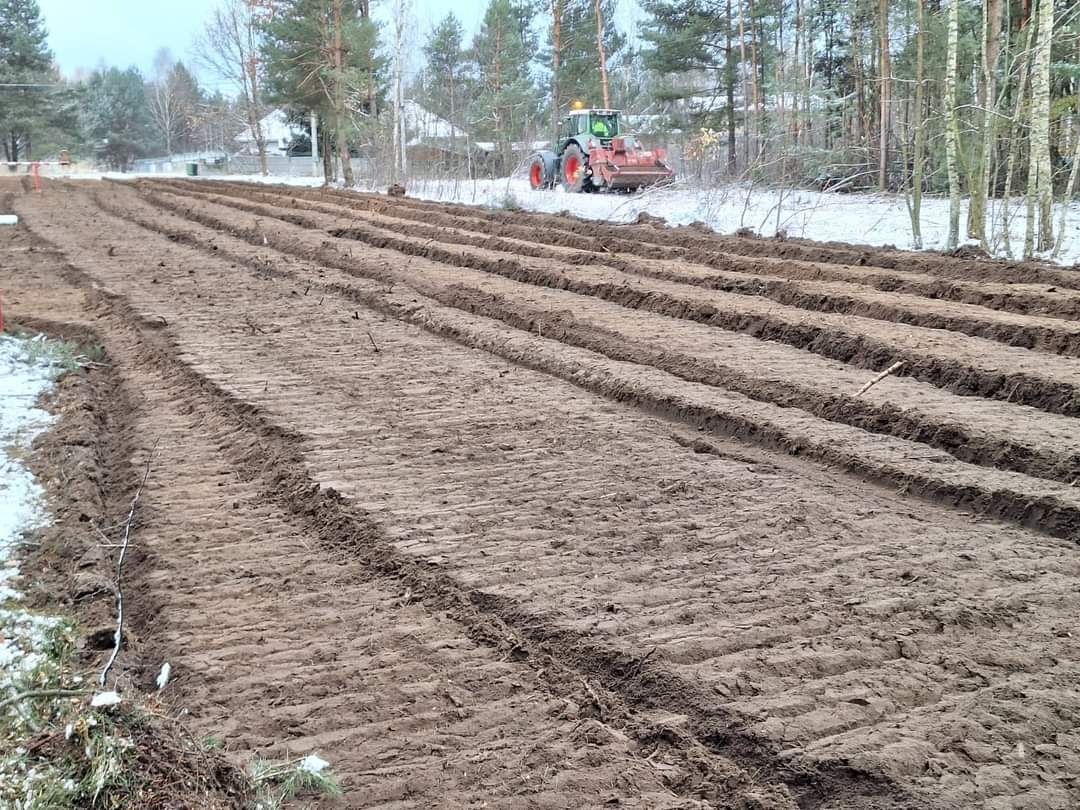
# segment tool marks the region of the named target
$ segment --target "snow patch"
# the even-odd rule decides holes
[[[579,217],[621,223],[632,222],[642,213],[662,217],[673,227],[699,222],[724,235],[745,227],[764,237],[780,232],[792,237],[870,246],[893,246],[907,250],[914,246],[906,200],[902,195],[869,193],[848,194],[800,189],[771,189],[739,183],[707,190],[684,187],[655,188],[631,195],[566,193],[561,187],[546,191],[533,191],[526,179],[513,178],[497,180],[410,181],[407,188],[411,197],[501,208],[511,201],[525,210],[548,213],[568,212]],[[948,231],[948,199],[934,196],[923,196],[921,223],[924,249],[944,250]],[[1025,208],[1015,199],[1007,210],[997,200],[988,202],[988,226],[1000,235],[1002,217],[1008,216],[1013,255],[1022,253],[1026,220]],[[1059,263],[1069,265],[1080,261],[1080,202],[1068,205],[1065,240]],[[966,222],[967,200],[961,206],[961,227]],[[1054,222],[1057,227],[1061,204],[1055,205]],[[1003,256],[1003,245],[999,243],[994,252]]]
[[[0,694],[13,692],[19,675],[31,672],[42,662],[41,649],[46,645],[48,632],[58,625],[58,620],[26,612],[18,607],[19,594],[11,584],[18,575],[17,548],[26,533],[44,527],[48,521],[44,491],[24,462],[34,439],[53,422],[53,416],[36,405],[39,397],[52,388],[57,373],[49,353],[41,351],[43,340],[0,335]]]
[[[91,700],[90,705],[95,708],[107,708],[120,704],[122,699],[120,695],[114,691],[109,691],[95,694]]]
[[[320,773],[329,767],[329,762],[323,759],[316,754],[308,754],[300,763],[299,768],[313,774]]]

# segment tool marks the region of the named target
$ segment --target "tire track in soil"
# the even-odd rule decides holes
[[[624,241],[631,253],[633,245],[690,251],[679,258],[703,257],[720,253],[736,257],[770,260],[785,260],[826,267],[833,265],[851,269],[864,268],[891,271],[901,278],[932,276],[946,280],[1051,286],[1080,291],[1080,274],[1076,269],[1047,264],[950,256],[931,251],[905,251],[792,238],[780,239],[751,236],[725,236],[701,225],[669,226],[655,222],[617,223],[580,218],[565,212],[557,214],[519,211],[507,212],[476,205],[432,201],[414,197],[390,197],[386,195],[336,189],[315,189],[234,181],[209,181],[216,185],[253,189],[274,188],[287,195],[315,195],[351,202],[361,200],[382,208],[397,207],[435,215],[451,213],[501,224],[528,224],[537,229],[593,240],[600,239],[610,249],[609,239]],[[208,181],[174,180],[152,181],[194,188]]]
[[[204,192],[190,192],[180,196],[215,203],[326,233],[347,233],[350,239],[380,248],[491,273],[526,283],[602,298],[632,309],[636,308],[780,342],[864,369],[881,370],[902,359],[906,364],[897,374],[916,378],[957,394],[1000,399],[1067,416],[1080,416],[1080,363],[1070,357],[1044,356],[974,338],[917,327],[901,327],[865,319],[770,306],[758,306],[744,297],[725,293],[689,293],[684,285],[660,281],[632,284],[619,271],[579,266],[560,269],[559,262],[517,259],[505,254],[478,249],[463,251],[364,226],[352,221],[315,213],[302,214]]]
[[[515,241],[521,254],[550,259],[559,253],[569,262],[603,264],[630,273],[746,295],[763,296],[784,304],[822,312],[836,312],[933,328],[944,328],[1017,346],[1074,355],[1079,353],[1074,326],[1059,319],[1080,320],[1080,292],[1057,288],[1051,293],[1046,285],[945,281],[925,274],[905,273],[901,275],[874,268],[833,266],[766,258],[751,259],[712,251],[694,251],[621,239],[589,237],[566,232],[546,231],[544,245],[538,244],[536,226],[452,214],[435,209],[415,209],[396,200],[344,197],[326,190],[256,186],[249,184],[225,184],[221,191],[247,197],[272,196],[281,207],[302,208],[301,201],[359,213],[472,232],[472,243],[483,247],[474,234]],[[997,324],[985,309],[1030,316],[1032,320],[1004,318]],[[169,187],[204,192],[206,184],[170,182]],[[886,296],[858,292],[859,286],[894,294]]]
[[[148,317],[119,295],[99,289],[98,324],[113,359],[144,398],[139,431],[163,437],[154,486],[147,489],[147,531],[161,532],[140,573],[143,587],[168,595],[144,629],[149,640],[186,657],[194,679],[182,670],[174,682],[186,701],[210,701],[228,683],[231,706],[241,703],[232,728],[246,745],[269,753],[304,750],[309,744],[337,752],[362,799],[352,807],[416,797],[417,781],[433,805],[462,806],[512,779],[486,770],[480,788],[426,774],[444,771],[448,734],[439,735],[440,755],[410,760],[408,778],[384,769],[356,771],[363,763],[402,755],[396,739],[382,729],[429,696],[437,706],[421,708],[426,727],[437,712],[446,724],[471,718],[461,707],[497,716],[498,748],[506,747],[506,725],[523,727],[525,756],[509,764],[518,769],[543,744],[555,752],[537,759],[545,768],[560,757],[570,759],[570,774],[549,806],[564,806],[576,787],[585,803],[595,802],[599,784],[630,782],[646,807],[691,807],[695,802],[664,802],[663,788],[647,794],[634,783],[672,776],[672,786],[728,808],[794,808],[784,791],[789,788],[802,808],[918,808],[931,806],[879,776],[842,765],[812,765],[780,756],[773,745],[739,731],[698,685],[652,667],[642,656],[611,648],[583,634],[546,628],[543,618],[510,601],[469,589],[431,565],[395,550],[369,516],[308,474],[303,437],[270,421],[257,405],[236,398],[198,371],[158,317]],[[431,683],[420,682],[374,720],[365,714],[367,734],[343,734],[336,729],[352,729],[354,701],[334,697],[335,690],[401,693],[393,685],[408,669],[395,660],[340,652],[356,644],[355,627],[376,624],[359,646],[393,648],[411,640]],[[461,653],[462,642],[428,628],[431,609],[448,612],[477,646]],[[109,261],[78,254],[73,271],[87,288],[99,287],[95,271]],[[533,698],[540,708],[522,717],[521,681],[540,683],[555,699]],[[346,664],[365,671],[384,671],[386,681],[345,685],[337,672]],[[761,785],[708,749],[729,752],[768,780]],[[194,723],[218,731],[222,714],[195,712]],[[305,535],[344,557],[317,559]],[[668,704],[689,710],[692,735],[681,718],[662,710]],[[577,776],[572,768],[605,768],[602,777]],[[290,704],[299,674],[308,692]],[[595,751],[599,746],[616,761],[597,765]],[[581,713],[551,727],[550,715],[561,721],[573,706]],[[260,718],[243,733],[238,717]],[[476,763],[467,749],[454,752],[462,762]],[[261,656],[258,674],[250,671],[254,651]],[[482,658],[486,648],[502,654],[500,659]],[[527,792],[543,807],[545,793]],[[216,537],[212,548],[200,542],[203,535]],[[453,803],[456,790],[465,794],[460,805]],[[280,742],[283,726],[292,740]]]
[[[796,353],[787,360],[787,374],[813,379],[815,374],[831,381],[826,392],[778,378],[784,355],[775,346],[760,343],[755,362],[769,368],[769,376],[754,377],[753,372],[724,361],[724,354],[736,348],[709,349],[716,361],[693,355],[695,339],[709,346],[709,336],[693,337],[683,354],[678,351],[679,337],[653,334],[653,343],[631,339],[618,331],[622,322],[635,321],[639,313],[617,309],[604,328],[573,314],[565,301],[557,299],[545,307],[523,304],[491,290],[468,286],[457,272],[443,283],[423,284],[424,269],[413,262],[407,274],[360,267],[354,261],[327,260],[346,272],[408,284],[443,304],[502,321],[524,331],[541,334],[618,360],[653,366],[688,381],[725,388],[763,402],[801,409],[823,419],[924,444],[947,452],[962,461],[1070,484],[1080,476],[1080,461],[1070,438],[1056,448],[1044,445],[1052,432],[1068,438],[1076,427],[1071,420],[988,402],[982,403],[990,418],[984,426],[961,423],[954,414],[958,404],[935,389],[912,391],[911,379],[887,381],[874,392],[908,404],[905,411],[886,400],[869,401],[833,392],[839,389],[855,391],[863,385],[862,377],[828,365],[815,372],[816,359]],[[169,238],[216,252],[221,245],[194,237],[185,226],[190,220],[161,223],[128,210],[122,210],[98,194],[97,203],[115,215],[123,216],[153,230],[168,232]],[[1021,437],[1023,423],[1029,423],[1028,443],[991,432],[1008,426]],[[260,270],[242,246],[237,256],[234,245],[229,257]],[[184,209],[156,199],[156,204],[182,217]],[[260,243],[261,236],[249,234],[249,242]],[[565,296],[571,294],[555,292],[544,296]],[[653,322],[653,330],[669,324]],[[648,324],[636,332],[647,334]],[[929,413],[919,411],[932,404]]]
[[[999,527],[970,525],[931,510],[929,523],[907,516],[903,500],[882,498],[864,487],[853,493],[848,482],[823,499],[829,519],[814,513],[815,505],[789,503],[771,491],[755,492],[767,484],[755,473],[753,487],[734,493],[734,501],[741,505],[735,524],[750,532],[722,551],[722,571],[741,572],[721,585],[727,610],[744,605],[747,611],[738,615],[750,620],[750,630],[739,626],[739,618],[718,615],[700,578],[705,571],[717,572],[717,558],[693,556],[683,562],[686,548],[680,545],[688,530],[670,523],[657,511],[685,501],[693,516],[712,522],[720,518],[723,509],[709,493],[715,487],[726,503],[731,502],[730,481],[738,479],[740,466],[726,465],[723,474],[682,491],[670,488],[668,477],[661,500],[639,504],[640,493],[621,501],[618,507],[589,500],[583,504],[584,514],[603,512],[626,525],[616,526],[618,540],[570,535],[592,554],[616,555],[612,565],[586,559],[584,570],[560,574],[547,578],[540,576],[534,588],[508,582],[497,588],[498,577],[480,592],[487,599],[491,590],[518,603],[527,596],[530,605],[540,593],[548,604],[572,605],[579,601],[572,592],[564,592],[567,577],[577,581],[599,572],[606,587],[618,606],[617,613],[598,627],[621,636],[637,654],[662,641],[662,652],[651,660],[666,662],[662,670],[684,672],[695,683],[703,678],[718,693],[706,692],[702,704],[692,692],[686,699],[693,705],[706,705],[719,694],[728,694],[743,713],[758,714],[752,727],[797,749],[813,739],[819,756],[844,762],[853,757],[860,767],[881,767],[887,761],[892,769],[905,762],[899,777],[906,782],[929,782],[929,791],[955,797],[957,789],[971,785],[971,774],[958,777],[953,769],[958,767],[947,739],[932,771],[924,771],[925,754],[911,748],[911,739],[940,739],[941,730],[959,722],[965,737],[995,752],[1000,742],[992,726],[970,725],[973,719],[1009,715],[1008,703],[1018,691],[1039,696],[1038,703],[1028,705],[1031,729],[1014,729],[1025,741],[1047,739],[1047,700],[1056,716],[1068,718],[1070,687],[1046,690],[1046,677],[1060,678],[1059,684],[1069,684],[1069,674],[1043,670],[1053,662],[1073,660],[1066,651],[1053,649],[1070,643],[1031,625],[1025,615],[1001,602],[1001,595],[1012,593],[1040,623],[1070,609],[1066,601],[1046,615],[1062,590],[1056,580],[1063,548],[1048,546],[1043,540]],[[547,544],[535,534],[537,512],[529,512],[513,492],[542,491],[548,474],[541,467],[534,478],[517,480],[517,471],[536,469],[537,459],[508,460],[492,469],[495,477],[479,481],[475,496],[460,502],[454,488],[446,489],[446,467],[431,462],[447,457],[447,440],[457,429],[448,414],[463,414],[463,402],[444,405],[441,410],[430,410],[427,404],[440,397],[453,397],[458,389],[469,398],[467,407],[485,416],[466,430],[480,430],[506,406],[501,391],[494,399],[482,390],[472,391],[470,377],[458,379],[441,364],[463,356],[458,351],[410,336],[411,355],[402,355],[397,343],[389,342],[393,324],[369,319],[366,313],[354,328],[350,317],[340,322],[320,316],[320,344],[333,353],[326,357],[310,354],[300,363],[290,362],[289,373],[308,375],[293,391],[304,394],[305,412],[279,410],[286,403],[275,390],[265,394],[264,377],[270,367],[274,374],[285,375],[281,366],[306,339],[306,327],[298,332],[295,323],[310,324],[317,309],[300,292],[289,293],[289,285],[255,282],[256,296],[264,305],[251,310],[258,324],[293,322],[280,333],[227,329],[221,318],[236,319],[255,299],[235,300],[246,288],[237,288],[224,263],[219,266],[199,255],[183,260],[185,253],[162,238],[147,239],[147,234],[103,216],[101,227],[110,234],[131,233],[115,262],[130,266],[126,273],[101,267],[104,277],[128,286],[152,312],[165,311],[175,329],[183,332],[189,353],[201,338],[216,352],[191,359],[203,368],[213,368],[245,402],[257,402],[279,414],[277,421],[288,424],[307,422],[303,432],[312,436],[324,436],[332,422],[347,413],[349,425],[370,408],[394,414],[394,420],[420,420],[421,433],[402,433],[409,454],[396,456],[393,443],[374,433],[348,437],[366,449],[362,461],[353,453],[326,455],[341,444],[329,435],[313,452],[323,456],[324,473],[332,481],[352,481],[352,497],[366,505],[370,500],[403,499],[401,520],[415,522],[414,506],[441,495],[455,498],[447,512],[478,504],[477,496],[513,505],[512,513],[523,509],[522,524],[507,527],[507,543],[498,554],[501,540],[489,529],[477,534],[442,537],[429,549],[463,561],[458,573],[472,583],[505,565],[505,560],[521,561]],[[640,592],[642,580],[627,578],[631,571],[621,559],[626,542],[640,536],[644,526],[665,534],[663,556],[650,559],[654,566],[680,561],[694,579],[674,575],[675,569],[658,567],[647,581],[675,587],[678,600],[666,607],[668,618],[656,630],[649,629],[647,608],[642,615],[633,594]],[[605,454],[629,458],[629,469],[603,482],[588,485],[595,493],[607,493],[616,481],[630,482],[638,492],[659,490],[658,482],[640,483],[641,470],[657,468],[672,476],[698,481],[703,473],[689,471],[686,460],[670,455],[651,433],[646,445],[654,455],[647,463],[623,446],[627,440],[603,444]],[[354,359],[365,351],[352,336],[365,327],[376,330],[392,378],[410,381],[405,391],[395,387],[389,399],[379,391],[380,381],[367,361]],[[986,564],[999,556],[1008,575],[995,587],[975,595],[970,587],[974,570],[956,570],[957,553],[979,560],[972,565],[984,576],[993,571]],[[865,505],[871,514],[903,513],[902,528],[874,522],[854,527],[842,504],[854,502]],[[451,316],[407,291],[396,299],[402,310],[431,308],[417,314],[416,321],[434,328]],[[868,537],[867,545],[835,557],[827,527],[840,525],[842,532]],[[855,578],[866,608],[839,607],[851,587],[820,578],[852,574],[852,561],[858,562]],[[554,393],[532,388],[522,404],[511,411],[542,412],[554,404]],[[584,456],[569,476],[579,482],[611,464],[602,456]],[[794,603],[762,602],[770,590],[750,574],[761,568],[770,582],[782,575],[786,584],[771,593],[793,597]],[[402,364],[415,355],[433,377],[431,389],[418,387]],[[873,639],[862,636],[848,648],[831,646],[853,620],[856,627],[874,627]],[[784,514],[796,522],[779,528],[760,525],[746,508],[755,505],[768,515]],[[881,560],[903,548],[902,557],[908,556],[909,538],[918,538],[919,560],[907,562],[900,558],[886,575]],[[172,269],[158,271],[160,286],[146,278],[147,257],[162,254]],[[371,491],[364,486],[375,464],[381,464],[389,477]],[[351,400],[346,388],[338,388],[357,372],[364,381],[364,390]],[[564,506],[575,505],[576,493],[547,488],[547,496]],[[557,557],[545,556],[538,574],[555,563],[561,566],[580,552],[568,549]],[[635,416],[620,409],[619,424],[635,437],[640,431]],[[524,357],[541,356],[544,342],[531,339],[520,348]],[[183,266],[216,268],[196,284],[184,271]],[[516,419],[507,438],[520,443],[531,429]],[[799,464],[782,479],[797,481],[814,475],[808,466]],[[560,421],[559,431],[575,424],[574,437],[589,435],[593,430],[568,418]],[[803,556],[821,566],[811,575],[792,567]],[[213,300],[228,302],[227,312],[209,308],[202,313],[194,291],[202,291],[204,307],[213,307]],[[86,241],[87,255],[105,254],[101,238]],[[458,318],[453,329],[477,331],[481,324]],[[912,673],[918,673],[919,687],[912,692],[915,704],[906,703]],[[786,629],[803,604],[812,605],[794,629]],[[540,446],[557,446],[561,433],[541,437]],[[470,464],[454,453],[460,476],[467,476]],[[750,671],[729,681],[717,673],[736,672],[746,666]],[[901,703],[881,712],[882,694]],[[415,548],[418,541],[404,536],[396,544],[402,548]],[[1028,773],[1018,787],[1026,797],[1032,792]],[[426,404],[413,415],[402,404],[414,401]],[[530,629],[526,632],[554,632],[548,621]],[[1019,650],[1014,661],[1002,659],[1002,649]],[[905,640],[887,653],[891,643],[882,642],[894,635]],[[888,754],[883,760],[871,755],[883,743]],[[803,681],[821,685],[807,693],[800,692]],[[1048,767],[1047,752],[1038,755],[1039,768]],[[826,608],[831,615],[815,620],[813,612]],[[762,541],[779,545],[770,551],[756,546]],[[870,572],[861,567],[863,559],[876,561]],[[370,285],[373,300],[380,296],[379,285]],[[860,734],[862,726],[875,729],[869,738]],[[267,355],[251,352],[257,345],[269,350]],[[576,524],[569,512],[564,521],[569,528]],[[346,346],[346,355],[331,350],[336,345]],[[632,626],[645,635],[624,635]],[[1020,596],[1014,582],[1027,582]],[[939,775],[950,776],[954,781],[938,783]],[[1012,736],[1005,751],[1015,747],[1016,736]],[[941,631],[929,631],[927,627],[941,623]],[[592,404],[586,411],[591,416],[599,409]],[[894,591],[888,590],[893,582],[904,584]],[[819,604],[824,594],[832,608]],[[794,743],[783,729],[796,733]],[[749,542],[751,553],[738,550]],[[381,495],[383,486],[397,491]],[[670,624],[672,614],[685,617]],[[312,388],[320,393],[317,399],[310,398]],[[500,514],[501,519],[518,518],[512,514]],[[803,537],[799,527],[805,527],[811,534]],[[448,387],[445,381],[454,379],[458,385]],[[943,651],[946,660],[933,663]],[[853,682],[846,673],[859,672]],[[975,611],[975,625],[971,624],[970,611]],[[74,206],[68,206],[68,216],[74,216]],[[1003,726],[1012,735],[1015,725]],[[961,594],[973,594],[971,599],[956,597]],[[448,525],[446,531],[465,531]],[[885,733],[885,744],[875,735]],[[612,410],[599,402],[600,411]],[[635,667],[639,654],[627,666]],[[675,691],[671,701],[685,693]],[[921,572],[934,571],[930,579]]]

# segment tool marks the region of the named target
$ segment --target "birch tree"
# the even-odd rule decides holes
[[[887,190],[888,177],[890,105],[891,83],[891,65],[889,47],[889,0],[879,0],[880,73],[881,85],[880,94],[878,186],[881,191]]]
[[[957,160],[959,137],[959,126],[957,106],[957,73],[959,17],[959,0],[952,0],[949,12],[947,40],[944,107],[946,111],[948,120],[946,131],[946,157],[949,191],[949,225],[946,250],[954,250],[959,244],[960,193]]]
[[[199,61],[215,75],[232,83],[237,91],[244,118],[255,142],[261,173],[267,175],[266,141],[261,122],[266,113],[263,97],[263,66],[259,56],[261,34],[254,6],[246,0],[222,0],[221,5],[212,12],[196,45],[196,54]]]
[[[911,221],[912,225],[913,245],[916,249],[922,249],[921,218],[921,207],[924,179],[926,132],[927,128],[924,121],[925,107],[924,47],[925,43],[925,13],[924,0],[916,0],[916,51],[914,115],[914,147],[912,177]]]
[[[1053,247],[1052,199],[1053,195],[1049,132],[1050,114],[1050,60],[1054,21],[1053,0],[1039,0],[1035,50],[1032,68],[1031,95],[1031,127],[1029,168],[1027,192],[1027,217],[1024,252],[1025,258],[1031,258],[1035,251],[1046,251]]]

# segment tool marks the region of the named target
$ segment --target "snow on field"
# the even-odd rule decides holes
[[[720,233],[730,233],[746,227],[763,236],[771,236],[779,230],[792,237],[878,246],[913,247],[910,219],[904,196],[881,194],[842,194],[803,190],[777,190],[741,184],[702,191],[678,186],[630,195],[596,194],[567,194],[560,188],[550,191],[533,191],[525,179],[512,178],[493,181],[412,181],[408,187],[410,195],[429,199],[490,206],[516,205],[527,210],[552,213],[566,211],[581,217],[619,222],[633,221],[641,211],[664,218],[671,226],[702,222]],[[944,249],[948,226],[948,201],[942,197],[924,197],[921,217],[924,248]],[[1059,261],[1068,265],[1080,261],[1080,204],[1070,204],[1066,225],[1066,237]],[[1009,208],[1011,241],[1014,255],[1022,252],[1026,214],[1015,201]],[[993,205],[990,215],[995,231],[1000,231],[1001,205]],[[966,200],[961,213],[961,231],[966,220]],[[997,245],[996,254],[1005,256],[1003,245]],[[1060,212],[1060,205],[1055,211],[1055,230]]]
[[[46,632],[56,624],[56,620],[26,612],[18,607],[19,594],[13,587],[13,580],[18,575],[17,548],[25,533],[46,525],[48,520],[43,491],[24,461],[33,440],[52,423],[54,417],[36,405],[39,396],[51,389],[59,371],[56,361],[44,337],[28,338],[0,335],[0,698],[11,692],[20,673],[30,672],[38,663]]]

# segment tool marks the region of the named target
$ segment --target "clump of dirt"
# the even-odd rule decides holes
[[[404,186],[400,184],[393,184],[387,189],[387,194],[392,197],[402,197],[406,196],[406,190]]]
[[[667,221],[662,217],[652,215],[646,212],[642,211],[638,215],[635,221],[637,224],[644,225],[667,226]]]

